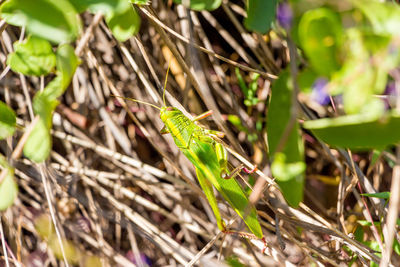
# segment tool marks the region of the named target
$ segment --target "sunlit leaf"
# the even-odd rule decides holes
[[[372,226],[372,223],[370,221],[364,220],[358,220],[357,222],[362,226]],[[373,222],[375,226],[378,226],[382,223],[375,221],[377,222]]]
[[[45,161],[50,153],[52,145],[51,137],[49,131],[49,129],[43,119],[40,119],[34,128],[29,136],[27,141],[24,147],[24,155],[33,161],[39,163]]]
[[[381,34],[394,35],[399,35],[400,16],[400,9],[399,5],[391,2],[383,2],[371,0],[352,0],[353,4],[364,13],[367,18],[371,24],[374,32]]]
[[[5,19],[7,23],[17,26],[25,26],[28,32],[39,37],[43,38],[55,43],[68,42],[73,41],[79,34],[81,22],[75,9],[68,0],[59,0],[55,1],[51,0],[6,0],[0,7],[0,14],[1,18]]]
[[[0,140],[12,135],[14,133],[16,124],[16,117],[14,111],[5,104],[4,102],[0,101]]]
[[[117,9],[114,10],[111,14],[107,16],[106,20],[108,26],[117,40],[123,42],[127,40],[139,31],[140,27],[141,21],[140,17],[136,10],[128,2],[123,2],[127,4],[121,6]]]
[[[71,45],[67,44],[66,44],[59,46],[56,53],[57,57],[57,75],[61,75],[62,79],[62,89],[66,89],[70,83],[72,79],[76,69],[80,62],[79,58],[75,55],[74,49]],[[60,92],[56,97],[60,96],[63,92]]]
[[[108,26],[112,32],[116,39],[122,42],[128,39],[138,32],[140,27],[141,21],[139,14],[137,12],[129,2],[128,0],[70,0],[77,10],[81,12],[87,9],[93,13],[97,13],[101,12],[105,15],[106,21]],[[143,0],[139,2],[147,2]]]
[[[338,60],[339,49],[341,45],[342,32],[342,28],[339,15],[327,8],[317,8],[319,9],[314,9],[307,12],[303,15],[299,23],[298,30],[298,36],[302,47],[314,70],[319,74],[328,77],[334,72],[340,68],[340,64]]]
[[[7,172],[7,173],[3,180],[4,181],[0,181],[0,211],[4,211],[5,210],[13,204],[16,197],[18,193],[18,187],[14,179],[14,169],[8,167]]]
[[[150,4],[150,0],[130,0],[131,3],[139,5],[148,5]]]
[[[14,52],[8,55],[7,63],[13,71],[27,75],[32,75],[37,76],[46,75],[51,72],[54,67],[56,63],[56,57],[53,52],[51,44],[48,41],[38,37],[30,36],[25,40],[21,43],[17,41],[14,44]]]
[[[52,114],[54,110],[58,103],[58,101],[53,99],[49,99],[44,92],[42,92],[35,95],[33,102],[34,112],[41,117],[29,136],[27,141],[24,147],[24,155],[33,161],[38,162],[42,162],[46,160],[51,150],[52,144],[52,139],[50,134],[50,130],[52,123]]]
[[[287,163],[285,154],[279,152],[275,154],[274,160],[271,166],[271,170],[275,177],[279,178],[279,180],[285,182],[285,181],[289,181],[292,179],[296,179],[296,177],[303,174],[305,170],[306,166],[304,162],[301,161],[292,163]]]
[[[217,9],[221,4],[222,2],[222,0],[191,0],[189,8],[193,10],[201,11],[202,10],[209,10],[209,11]],[[181,3],[185,1],[179,0],[174,0],[174,2],[178,4],[183,4]]]
[[[400,255],[400,244],[398,240],[396,239],[394,239],[393,247],[393,251],[397,254]]]
[[[369,110],[375,105],[377,101],[373,96],[375,94],[381,94],[385,89],[387,82],[388,72],[399,64],[400,60],[400,52],[398,47],[388,48],[392,45],[386,38],[374,35],[369,31],[364,31],[360,29],[353,28],[346,30],[345,39],[345,45],[342,53],[345,55],[345,60],[342,68],[332,75],[332,79],[330,85],[331,94],[343,94],[343,102],[346,113],[351,114],[359,113],[362,109]]]

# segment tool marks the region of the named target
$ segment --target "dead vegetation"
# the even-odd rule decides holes
[[[61,240],[68,240],[78,252],[99,257],[105,266],[170,266],[181,265],[222,266],[235,259],[247,266],[308,266],[312,264],[338,266],[345,266],[351,259],[344,245],[359,256],[356,264],[361,267],[371,260],[380,261],[371,249],[351,238],[358,219],[368,220],[379,218],[388,212],[380,199],[360,197],[360,192],[390,191],[391,169],[384,159],[370,165],[370,155],[330,149],[305,132],[307,164],[307,183],[304,202],[295,210],[286,204],[269,174],[266,133],[257,129],[257,121],[265,128],[266,107],[271,83],[289,61],[288,42],[276,32],[263,36],[245,31],[241,23],[245,10],[235,3],[225,3],[215,12],[191,12],[181,6],[167,5],[162,1],[153,1],[152,6],[140,8],[142,23],[139,35],[122,44],[114,39],[99,15],[84,14],[85,28],[75,48],[82,61],[53,118],[53,149],[47,163],[37,165],[22,157],[14,162],[20,192],[14,206],[0,215],[11,266],[21,261],[25,266],[66,266],[65,262],[56,257],[38,231],[37,219],[53,214]],[[171,105],[183,108],[191,114],[199,114],[207,110],[213,110],[212,119],[201,122],[209,128],[226,132],[225,141],[231,149],[230,166],[258,164],[260,170],[253,176],[257,181],[251,198],[256,202],[267,243],[267,250],[262,254],[263,242],[232,235],[225,235],[218,230],[213,214],[197,182],[193,167],[174,144],[171,136],[158,134],[162,124],[157,111],[151,107],[117,99],[111,95],[120,95],[162,105],[162,90],[168,62],[172,64],[165,97]],[[0,97],[17,112],[21,128],[30,124],[31,98],[48,80],[17,75],[5,67],[6,56],[12,51],[12,43],[25,34],[18,28],[6,26],[2,33],[0,58],[3,64]],[[243,96],[237,84],[235,66],[247,80],[251,72],[260,73],[258,97],[262,101],[250,110],[243,105]],[[243,224],[221,198],[220,207],[232,229],[246,231]],[[17,135],[0,144],[3,155],[10,155],[22,134],[21,130]],[[233,126],[227,119],[227,115],[237,115],[247,132]],[[371,228],[370,237],[381,239],[376,229]],[[248,135],[254,135],[257,141],[249,142]],[[314,114],[306,105],[304,114]],[[76,264],[91,266],[79,259]],[[0,266],[5,266],[4,256]]]

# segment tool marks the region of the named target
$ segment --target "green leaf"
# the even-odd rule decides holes
[[[269,1],[261,0],[248,0],[247,9],[247,17],[244,22],[245,27],[249,30],[258,32],[262,34],[266,33],[270,30],[271,24],[275,19],[276,9],[278,2],[277,0],[267,0]]]
[[[76,265],[79,261],[81,257],[81,251],[76,247],[72,241],[65,239],[61,239],[63,249],[65,254],[65,257],[70,264]],[[47,243],[49,247],[53,252],[56,258],[60,260],[64,260],[64,256],[57,236],[56,235],[52,235],[49,239],[48,243]]]
[[[338,60],[338,53],[341,45],[342,29],[340,18],[334,11],[326,8],[319,8],[308,11],[304,14],[299,22],[298,33],[299,40],[304,51],[309,60],[312,67],[318,74],[328,77],[334,72],[340,68],[340,64]]]
[[[248,130],[242,125],[242,121],[241,120],[238,116],[230,114],[229,116],[228,114],[228,121],[232,123],[239,131],[243,131],[247,133],[248,133]]]
[[[68,42],[75,40],[78,35],[81,28],[81,21],[75,9],[68,0],[59,0],[55,1],[51,0],[7,0],[0,7],[0,14],[1,18],[5,19],[7,23],[17,26],[25,26],[27,31],[27,32],[55,43]]]
[[[372,153],[372,155],[370,165],[371,166],[375,165],[375,164],[382,154],[383,150],[374,149]]]
[[[385,3],[377,1],[369,0],[352,0],[353,4],[362,11],[371,24],[373,29],[375,33],[398,36],[399,32],[400,18],[400,9],[399,5],[394,3],[388,2]]]
[[[18,187],[14,179],[14,169],[12,168],[8,168],[7,173],[3,180],[0,184],[0,211],[4,211],[5,210],[13,204],[16,197],[18,193]]]
[[[111,15],[107,16],[106,19],[108,26],[117,40],[123,42],[127,40],[138,32],[140,28],[141,20],[139,15],[137,12],[128,2],[124,1],[125,4],[120,6],[120,7],[113,11]]]
[[[32,75],[37,76],[46,75],[51,72],[54,67],[56,63],[56,57],[53,52],[51,44],[48,41],[38,37],[31,36],[22,42],[18,42],[18,41],[14,43],[14,52],[8,55],[7,63],[13,71],[27,75]]]
[[[225,260],[228,265],[232,267],[244,267],[245,265],[241,263],[237,257],[237,256],[234,255],[229,257]]]
[[[318,76],[312,69],[308,68],[306,68],[300,72],[297,78],[298,84],[301,91],[305,93],[311,93],[313,88],[312,87],[315,81],[318,77]]]
[[[280,152],[276,151],[289,122],[291,117],[292,97],[293,90],[289,71],[284,71],[274,83],[271,89],[272,91],[271,100],[268,111],[267,124],[267,129],[269,149],[270,156],[273,160],[272,165],[275,167],[271,169],[272,173],[280,187],[284,196],[290,205],[296,207],[303,198],[304,174],[305,163],[304,162],[304,146],[301,137],[298,123],[295,121],[291,131],[288,136],[283,148]],[[289,170],[289,174],[284,172]]]
[[[52,145],[52,139],[51,141],[50,131],[43,119],[40,119],[33,130],[29,136],[27,141],[24,147],[24,155],[33,161],[39,163],[45,161],[50,153]]]
[[[52,236],[55,234],[55,229],[50,217],[48,214],[43,213],[34,219],[34,225],[35,229],[40,237],[41,238],[45,240],[47,240]]]
[[[395,238],[394,240],[393,249],[396,254],[400,255],[400,245],[399,241]]]
[[[106,21],[108,26],[112,32],[116,39],[122,42],[127,40],[139,31],[141,20],[139,15],[129,2],[128,0],[70,0],[71,2],[80,13],[88,8],[90,12],[95,13],[101,12],[105,15]]]
[[[355,231],[354,232],[354,236],[355,240],[360,241],[358,242],[363,242],[364,238],[364,231],[363,227],[357,226]]]
[[[285,154],[281,153],[276,153],[274,159],[274,160],[271,166],[271,170],[274,175],[280,181],[284,182],[289,181],[292,179],[296,179],[296,177],[303,174],[306,168],[306,164],[302,161],[291,163],[287,163]]]
[[[366,220],[358,220],[357,222],[362,226],[372,226],[372,223]],[[380,226],[381,223],[379,222],[374,222],[375,227],[376,226]]]
[[[68,86],[79,63],[79,59],[75,56],[74,49],[68,44],[64,44],[59,47],[57,51],[57,75],[46,87],[43,91],[36,94],[33,100],[33,106],[35,113],[39,115],[40,119],[30,135],[24,147],[24,155],[36,162],[42,162],[47,159],[52,147],[52,141],[50,131],[52,124],[52,115],[54,110],[58,104],[57,97],[63,94],[63,93]]]
[[[150,4],[150,0],[130,0],[131,3],[138,5],[148,5]]]
[[[42,93],[48,100],[56,100],[56,98],[62,95],[65,90],[65,89],[63,85],[63,79],[62,75],[57,75],[53,80],[49,82]]]
[[[16,116],[13,110],[7,106],[4,102],[0,101],[0,140],[12,135],[14,134],[16,123]]]
[[[65,44],[58,47],[57,52],[57,74],[61,76],[62,78],[62,88],[65,89],[67,88],[71,81],[78,65],[80,64],[80,60],[79,59],[75,54],[74,49],[71,45],[67,44]],[[56,97],[60,96],[63,92],[56,96]]]
[[[96,13],[100,12],[107,16],[109,14],[114,11],[123,0],[69,0],[78,12],[81,12],[87,9],[92,13]]]
[[[211,11],[216,9],[221,5],[222,1],[223,0],[190,0],[190,6],[188,6],[190,9],[200,11],[204,10],[208,10]],[[182,4],[182,0],[174,0],[174,2],[178,4]]]
[[[336,94],[343,93],[343,99],[345,111],[349,114],[359,113],[363,109],[368,110],[372,109],[370,105],[375,105],[377,101],[372,94],[382,94],[387,83],[387,75],[389,71],[397,66],[400,62],[400,50],[385,37],[372,34],[371,31],[352,28],[345,31],[345,43],[343,50],[343,55],[345,55],[345,60],[342,68],[333,75],[330,85],[331,93]]]
[[[244,94],[246,95],[249,89],[248,88],[245,81],[244,80],[244,79],[240,72],[239,68],[236,67],[235,69],[235,73],[236,77],[238,80],[239,87],[240,87],[243,93]]]
[[[368,197],[373,197],[383,199],[389,199],[390,197],[390,192],[380,192],[376,193],[364,193],[360,195]]]
[[[256,90],[257,92],[258,86],[258,79],[260,76],[261,75],[257,73],[253,73],[251,76],[251,81],[249,85],[249,89],[255,94]]]
[[[87,7],[88,9],[88,5],[87,1],[81,0],[69,0],[70,4],[72,4],[72,5],[78,13],[82,13],[82,12],[86,11]]]
[[[24,155],[30,159],[35,162],[42,162],[46,160],[51,150],[52,145],[52,141],[50,131],[52,124],[52,114],[54,110],[58,103],[58,101],[54,99],[50,99],[46,94],[45,91],[36,94],[33,100],[33,106],[35,113],[39,115],[40,119],[34,128],[29,136],[27,141],[24,147]]]
[[[400,115],[392,113],[377,119],[373,117],[362,114],[342,116],[335,118],[327,118],[309,121],[306,121],[303,125],[304,128],[311,130],[316,137],[328,144],[333,146],[344,147],[352,149],[363,150],[374,148],[381,149],[391,144],[397,144],[400,140]]]

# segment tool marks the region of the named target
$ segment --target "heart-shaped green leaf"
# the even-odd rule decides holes
[[[48,41],[38,37],[30,36],[23,42],[18,42],[18,41],[14,43],[14,52],[8,55],[7,63],[11,68],[14,71],[21,73],[25,75],[32,75],[37,76],[46,75],[51,72],[56,64],[56,57],[53,52],[51,44]]]

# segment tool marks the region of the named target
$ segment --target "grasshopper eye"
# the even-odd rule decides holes
[[[166,111],[173,111],[175,109],[172,107],[168,107],[167,106]]]

